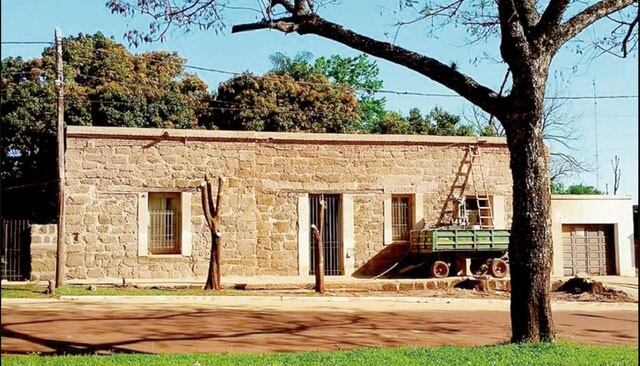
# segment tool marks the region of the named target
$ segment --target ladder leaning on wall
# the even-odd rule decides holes
[[[487,187],[483,168],[480,162],[480,151],[477,145],[469,145],[462,160],[448,196],[443,206],[436,226],[440,227],[457,223],[466,218],[461,218],[459,210],[460,206],[465,204],[465,193],[470,177],[473,188],[474,197],[476,201],[478,210],[478,223],[481,229],[494,229],[493,213]],[[479,178],[481,185],[478,185],[477,178]]]
[[[476,145],[468,145],[470,162],[470,172],[474,194],[478,210],[478,223],[481,229],[494,229],[494,223],[493,212],[485,178],[483,167],[480,161],[480,148]],[[479,173],[480,186],[477,184],[476,177]],[[478,160],[476,164],[476,159]]]

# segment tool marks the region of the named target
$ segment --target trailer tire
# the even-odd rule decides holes
[[[433,262],[431,266],[431,273],[432,277],[437,278],[444,278],[448,277],[449,273],[449,266],[446,262],[438,260],[438,261]]]
[[[507,275],[508,271],[508,266],[507,262],[499,258],[494,258],[491,262],[490,266],[489,267],[489,272],[493,277],[498,278],[503,278]]]

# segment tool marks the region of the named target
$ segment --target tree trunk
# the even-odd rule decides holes
[[[315,279],[315,291],[322,294],[325,292],[324,277],[324,258],[323,237],[324,225],[325,205],[325,201],[321,199],[318,209],[318,226],[312,225],[311,227],[316,244],[314,253],[316,261],[314,265]]]
[[[210,260],[207,279],[204,290],[220,290],[221,286],[220,275],[220,260],[221,254],[220,243],[221,233],[219,230],[219,226],[224,179],[221,177],[218,178],[218,189],[215,204],[213,200],[212,187],[209,177],[205,175],[205,179],[200,188],[201,192],[202,206],[205,218],[211,234],[211,243]]]
[[[219,290],[220,288],[220,251],[219,238],[213,230],[211,231],[212,241],[208,274],[206,282],[204,289]]]
[[[513,342],[529,342],[552,341],[554,337],[554,329],[550,304],[550,277],[553,251],[551,233],[550,206],[551,202],[547,152],[542,139],[541,122],[541,113],[532,112],[508,115],[507,139],[510,151],[510,164],[513,182],[513,218],[509,248],[509,255],[511,279],[511,317]]]

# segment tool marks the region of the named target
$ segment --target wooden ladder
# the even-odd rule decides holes
[[[494,229],[494,223],[493,212],[482,165],[480,162],[480,148],[476,145],[469,145],[468,150],[468,154],[470,158],[470,173],[476,201],[478,209],[479,224],[481,229]],[[482,192],[479,192],[478,182],[476,182],[476,176],[479,171]],[[477,164],[475,164],[477,158],[478,160]]]
[[[460,204],[462,204],[464,200],[464,195],[468,182],[472,167],[472,160],[471,151],[467,149],[458,168],[449,193],[441,210],[436,226],[439,227],[454,224],[456,219],[460,219],[458,210]]]

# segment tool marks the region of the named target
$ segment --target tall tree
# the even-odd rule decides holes
[[[358,98],[357,108],[360,119],[357,129],[363,132],[373,132],[377,129],[376,125],[385,117],[385,97],[376,97],[375,93],[383,87],[383,82],[379,77],[379,69],[376,62],[370,60],[365,53],[355,57],[345,57],[338,55],[334,55],[327,57],[321,57],[314,60],[312,54],[308,52],[301,52],[292,57],[280,52],[270,56],[273,67],[272,71],[278,74],[288,74],[296,80],[307,80],[313,76],[323,75],[331,82],[351,87]]]
[[[210,95],[204,82],[197,77],[184,72],[184,59],[175,54],[166,52],[150,52],[138,55],[131,54],[120,44],[99,33],[92,35],[80,35],[64,39],[63,55],[65,83],[65,122],[70,125],[86,125],[189,128],[203,124],[208,117]],[[8,57],[1,61],[0,123],[2,128],[0,143],[2,151],[2,170],[3,214],[14,215],[48,221],[55,217],[55,181],[56,177],[55,102],[55,61],[53,48],[49,47],[44,49],[41,57],[26,61],[19,57]]]
[[[385,111],[381,119],[372,124],[370,132],[384,134],[416,134],[446,136],[473,136],[474,132],[472,127],[462,122],[460,117],[449,113],[439,107],[435,107],[427,114],[423,116],[418,108],[412,108],[406,117],[398,112],[390,111]]]
[[[550,223],[550,187],[546,154],[541,131],[545,89],[552,61],[560,48],[598,20],[612,20],[613,31],[607,34],[604,42],[614,42],[624,57],[637,41],[637,0],[605,0],[573,3],[569,0],[498,0],[494,2],[430,1],[408,0],[399,1],[400,8],[413,10],[416,17],[399,25],[427,21],[433,34],[448,26],[465,25],[473,39],[480,40],[493,37],[498,39],[501,58],[510,70],[512,88],[508,94],[503,95],[480,83],[451,65],[446,64],[429,55],[416,53],[393,43],[376,40],[322,17],[318,10],[337,3],[317,0],[262,0],[258,10],[263,19],[231,27],[234,33],[268,29],[303,35],[314,35],[334,41],[413,70],[447,87],[498,119],[506,131],[513,182],[513,221],[509,251],[512,283],[511,307],[512,341],[551,341],[554,337],[549,291],[552,251]],[[128,35],[131,42],[161,40],[171,27],[223,30],[227,20],[224,15],[239,9],[224,0],[108,0],[107,5],[112,11],[126,16],[141,14],[151,16],[150,31],[131,30]]]
[[[212,103],[212,121],[215,125],[206,125],[211,128],[215,127],[228,130],[277,131],[300,131],[340,133],[355,131],[358,120],[357,100],[352,90],[342,85],[330,83],[323,75],[312,75],[307,78],[305,83],[297,83],[295,79],[288,74],[267,73],[261,76],[246,74],[235,77],[220,84],[216,98]]]

